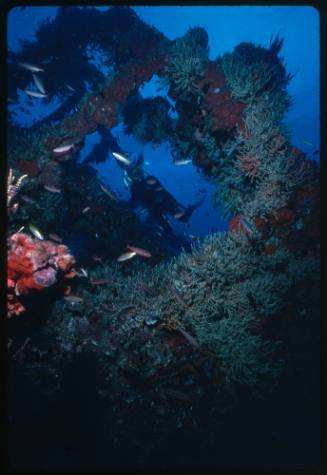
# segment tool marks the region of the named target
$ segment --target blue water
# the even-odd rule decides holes
[[[311,154],[320,148],[319,71],[319,12],[312,7],[173,7],[133,7],[138,15],[147,23],[156,27],[170,39],[183,35],[189,26],[202,26],[208,31],[211,60],[229,51],[243,41],[250,41],[259,45],[268,46],[271,38],[278,33],[284,38],[282,53],[289,72],[295,75],[289,86],[289,91],[293,99],[293,105],[283,121],[290,127],[292,143],[306,153],[308,157],[319,161],[319,153]],[[210,197],[212,188],[192,164],[181,167],[174,167],[168,144],[162,144],[154,151],[150,144],[143,145],[131,136],[125,135],[123,124],[119,124],[112,132],[117,139],[121,149],[136,157],[143,150],[146,163],[146,171],[157,177],[168,191],[181,203],[186,205],[196,201],[198,189],[203,188],[207,190],[206,200],[193,214],[188,224],[172,222],[175,232],[203,236],[214,230],[227,230],[227,220],[222,217],[219,208],[214,208]],[[10,10],[8,17],[8,48],[13,51],[19,51],[20,41],[25,39],[32,40],[38,24],[46,19],[53,19],[57,12],[57,7],[20,7]],[[31,104],[22,91],[18,91],[19,102],[9,107],[17,124],[26,127],[31,125],[37,120],[48,115],[61,104],[56,95],[47,106]],[[93,164],[102,178],[102,182],[108,184],[112,189],[121,193],[120,198],[129,200],[129,191],[122,181],[122,172],[113,159],[108,156],[108,161],[98,164]],[[156,77],[154,77],[140,88],[143,98],[161,95],[167,98],[167,89],[157,90]],[[81,160],[90,153],[99,140],[98,134],[94,133],[87,137],[85,148],[81,152]],[[108,67],[101,63],[101,54],[97,53],[90,61],[108,75]],[[169,113],[173,116],[177,115],[171,109]],[[97,7],[104,10],[109,7]]]

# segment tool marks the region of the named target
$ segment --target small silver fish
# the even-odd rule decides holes
[[[124,176],[123,181],[125,185],[127,189],[128,187],[129,189],[130,183],[129,184],[125,177]]]
[[[306,140],[303,140],[303,143],[307,145],[312,146],[313,145],[310,141]]]
[[[157,324],[160,320],[158,317],[150,317],[146,318],[145,322],[147,326],[153,326]]]
[[[42,92],[32,91],[28,89],[25,89],[25,93],[28,95],[32,97],[39,98],[45,98],[49,96],[46,94],[40,93]]]
[[[61,237],[54,233],[50,233],[49,236],[49,238],[57,242],[62,243],[63,239]]]
[[[45,70],[43,69],[38,67],[30,63],[21,62],[17,64],[24,69],[33,72],[42,72]]]
[[[200,345],[199,344],[193,336],[191,335],[186,331],[180,327],[178,327],[179,332],[196,348],[199,348]]]
[[[21,194],[20,199],[23,201],[30,204],[35,204],[36,202],[35,200],[26,195],[22,195]]]
[[[103,185],[101,184],[99,185],[102,191],[113,200],[116,200],[116,198],[114,194],[107,188]]]
[[[132,258],[136,255],[136,252],[126,252],[122,254],[117,258],[118,263],[119,262],[123,262]]]
[[[92,207],[88,206],[84,208],[81,212],[84,214],[90,210],[91,208]]]
[[[75,89],[69,85],[67,84],[64,85],[70,90],[70,91],[75,92]]]
[[[126,165],[130,165],[132,163],[128,158],[121,154],[116,152],[112,152],[113,156],[119,161],[120,161]]]
[[[192,160],[190,159],[181,159],[183,160],[178,160],[173,163],[177,166],[184,165],[185,165],[192,162]]]
[[[68,152],[72,149],[74,148],[74,144],[67,144],[69,145],[64,145],[57,147],[51,151],[54,153],[62,154]]]
[[[37,76],[37,75],[33,73],[33,79],[36,86],[39,90],[41,93],[45,95],[46,93],[44,86],[42,82]]]
[[[124,171],[124,175],[126,179],[128,182],[128,183],[132,183],[133,180],[131,179],[125,169]]]
[[[155,179],[151,178],[150,178],[146,180],[146,183],[150,185],[155,185],[153,184],[157,183]]]
[[[86,278],[88,278],[88,274],[86,270],[82,267],[80,268],[82,275]]]
[[[77,303],[81,303],[83,300],[84,299],[76,295],[70,295],[68,296],[64,296],[63,298],[69,303],[73,305],[75,305]]]
[[[61,193],[62,191],[58,188],[52,185],[50,185],[44,184],[43,187],[46,191],[48,191],[52,193]]]
[[[30,231],[37,239],[44,240],[44,238],[42,234],[39,230],[39,229],[34,226],[33,224],[29,224],[29,227]]]

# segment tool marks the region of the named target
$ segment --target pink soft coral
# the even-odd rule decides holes
[[[9,249],[7,261],[8,273],[8,317],[10,318],[23,312],[25,309],[20,300],[20,295],[27,295],[52,286],[61,278],[70,278],[74,271],[73,267],[76,262],[65,245],[57,245],[51,242],[38,240],[22,233],[16,233],[9,238]]]

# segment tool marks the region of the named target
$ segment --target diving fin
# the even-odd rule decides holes
[[[192,205],[188,206],[181,217],[180,216],[179,221],[186,222],[189,220],[192,214],[195,210],[197,208],[203,203],[206,197],[202,197],[201,199]]]

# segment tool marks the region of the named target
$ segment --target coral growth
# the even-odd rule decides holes
[[[251,43],[242,43],[237,46],[232,53],[227,53],[219,60],[228,84],[232,91],[233,96],[237,99],[249,104],[253,103],[258,97],[264,94],[271,96],[277,94],[279,100],[283,105],[283,113],[290,104],[290,99],[286,91],[286,87],[292,76],[286,73],[285,67],[282,63],[278,56],[284,41],[277,36],[271,43],[269,48],[265,48],[256,46]]]
[[[21,176],[16,180],[12,169],[10,169],[7,181],[7,205],[8,211],[15,211],[17,208],[17,203],[13,203],[14,200],[21,189],[25,180],[28,176],[26,174]]]
[[[168,113],[170,106],[167,100],[161,97],[151,98],[143,100],[139,94],[128,97],[122,113],[127,134],[133,133],[140,142],[144,143],[154,141],[152,142],[160,143],[168,138],[168,133],[172,130],[171,120],[168,115]]]
[[[199,82],[199,86],[205,94],[202,106],[210,115],[211,119],[211,123],[210,130],[213,132],[221,129],[229,131],[242,123],[242,113],[246,106],[232,97],[232,92],[227,86],[225,77],[220,66],[214,62],[207,62],[203,75],[203,79]]]
[[[196,82],[203,76],[205,64],[208,60],[208,37],[206,32],[203,28],[195,27],[190,29],[183,37],[176,39],[171,48],[168,64],[166,68],[166,72],[171,83],[176,92],[186,99],[189,95],[197,95],[201,92]]]
[[[63,245],[57,245],[52,242],[34,239],[23,233],[16,233],[10,237],[7,261],[8,275],[8,317],[10,318],[20,313],[24,310],[24,306],[20,300],[20,296],[25,296],[29,294],[52,286],[56,283],[58,279],[65,278],[72,270],[75,263],[74,258],[70,255],[67,247]]]

